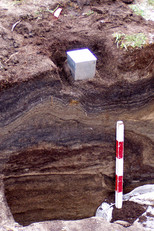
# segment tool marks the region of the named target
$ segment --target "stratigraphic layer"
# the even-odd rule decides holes
[[[0,141],[1,153],[0,157],[1,163],[1,171],[4,175],[5,192],[7,200],[15,219],[20,223],[26,225],[32,222],[55,219],[79,219],[85,217],[93,216],[98,206],[105,197],[114,192],[115,158],[115,124],[118,119],[124,120],[125,126],[125,154],[124,177],[124,190],[128,191],[139,185],[153,182],[153,122],[152,117],[153,113],[152,96],[152,79],[145,81],[141,81],[142,87],[135,84],[120,85],[120,83],[116,84],[100,93],[95,94],[95,98],[93,92],[72,96],[69,90],[64,89],[62,83],[58,80],[52,77],[52,71],[44,75],[38,77],[38,78],[14,85],[1,93],[1,116]]]

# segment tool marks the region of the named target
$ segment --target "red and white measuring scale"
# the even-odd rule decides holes
[[[117,121],[116,128],[116,179],[115,196],[115,205],[118,209],[122,208],[123,188],[123,166],[124,160],[123,162],[124,152],[124,125],[123,121]]]

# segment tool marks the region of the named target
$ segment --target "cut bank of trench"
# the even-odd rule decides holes
[[[95,13],[89,17],[84,17],[80,13],[75,17],[71,15],[67,17],[62,13],[60,20],[55,20],[49,12],[45,12],[41,19],[25,18],[14,28],[14,32],[18,39],[17,55],[8,60],[5,74],[10,74],[18,82],[3,91],[1,97],[1,106],[3,114],[1,123],[7,126],[19,120],[21,124],[16,127],[16,132],[9,130],[9,134],[2,144],[3,151],[10,149],[12,153],[6,162],[3,171],[6,197],[16,221],[24,225],[37,221],[56,219],[79,219],[94,215],[96,209],[108,193],[114,191],[114,132],[113,125],[109,124],[111,129],[103,130],[98,128],[96,119],[88,126],[85,121],[92,115],[105,114],[100,120],[106,127],[112,112],[117,112],[116,119],[122,110],[126,113],[131,110],[134,112],[152,103],[153,91],[153,63],[154,51],[152,43],[143,49],[125,51],[117,49],[112,36],[113,31],[121,29],[125,32],[135,25],[137,31],[144,30],[149,32],[152,28],[141,18],[134,16],[125,6],[118,2],[113,4],[109,3],[100,6],[96,5],[93,9]],[[66,73],[63,65],[66,59],[66,51],[85,47],[90,49],[98,58],[96,75],[95,79],[87,81],[71,82]],[[131,183],[134,188],[133,180],[140,183],[151,181],[152,175],[152,170],[142,163],[143,159],[143,152],[146,148],[145,144],[139,145],[139,143],[149,142],[152,148],[152,142],[138,134],[132,133],[127,136],[126,152],[133,155],[133,159],[127,158],[125,186],[129,187]],[[40,73],[26,83],[27,76],[23,71],[22,82],[18,85],[21,76],[18,76],[18,72],[21,67],[21,63],[26,66],[26,55],[19,56],[22,46],[26,48],[30,46],[35,47],[36,53],[42,57],[48,56],[58,68],[55,72]],[[69,120],[65,114],[53,116],[55,108],[61,108],[58,102],[54,109],[48,102],[50,96],[64,104],[68,110],[68,114],[73,113],[70,109],[70,101],[81,106],[87,117],[83,118],[77,115]],[[44,111],[38,109],[44,104],[48,104]],[[51,148],[43,148],[46,143],[54,146]],[[28,64],[30,69],[32,61],[36,65],[35,60],[31,59]],[[65,8],[66,13],[70,11],[70,6]],[[78,146],[73,149],[70,145]],[[131,134],[136,140],[131,139]],[[53,115],[49,115],[53,109]],[[27,119],[25,123],[24,115]]]

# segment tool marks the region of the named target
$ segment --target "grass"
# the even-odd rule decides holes
[[[13,3],[14,5],[18,4],[17,5],[22,3],[24,1],[22,0],[14,0]]]
[[[140,7],[136,5],[133,4],[129,6],[135,13],[137,15],[141,15],[143,18],[145,14],[144,10],[140,9]]]
[[[47,9],[47,11],[53,14],[59,7],[61,5],[57,5],[55,9],[51,10]]]
[[[93,12],[95,11],[88,11],[87,13],[83,13],[84,16],[89,16],[95,13]]]
[[[52,14],[57,10],[60,5],[59,4],[54,8],[56,9],[51,10],[47,8],[48,9],[41,9],[37,10],[34,14],[34,18],[41,19],[42,18],[42,14],[46,12],[48,12]]]
[[[123,33],[115,33],[113,34],[112,34],[115,39],[116,44],[117,42],[117,47],[123,48],[127,50],[129,46],[130,47],[135,48],[140,48],[147,44],[147,38],[145,34],[143,33],[139,33],[135,34],[127,35]]]
[[[154,0],[148,0],[148,4],[154,6]]]

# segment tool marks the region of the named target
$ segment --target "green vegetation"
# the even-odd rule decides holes
[[[14,5],[18,4],[17,5],[22,3],[24,1],[22,0],[14,0],[13,3]]]
[[[143,17],[145,14],[144,10],[143,10],[138,6],[133,4],[133,5],[128,6],[134,11],[136,15],[141,15]],[[152,1],[153,0],[151,0],[151,1]]]
[[[83,13],[83,15],[88,16],[92,15],[93,13],[94,15],[94,11],[88,11],[87,13]]]
[[[139,48],[143,47],[146,43],[147,39],[146,35],[143,33],[139,33],[135,34],[127,35],[123,33],[115,33],[113,34],[112,34],[115,39],[116,44],[117,42],[117,47],[124,48],[127,50],[129,46],[130,47],[135,48]]]
[[[47,8],[48,9],[44,9],[42,8],[41,10],[41,8],[35,12],[34,13],[34,18],[41,19],[42,18],[42,14],[46,12],[48,12],[52,14],[54,14],[54,12],[58,9],[60,5],[57,5],[55,9],[51,10]]]
[[[57,5],[55,9],[51,10],[47,9],[47,11],[53,14],[59,7],[59,5]]]
[[[148,4],[154,6],[154,0],[148,0]]]

